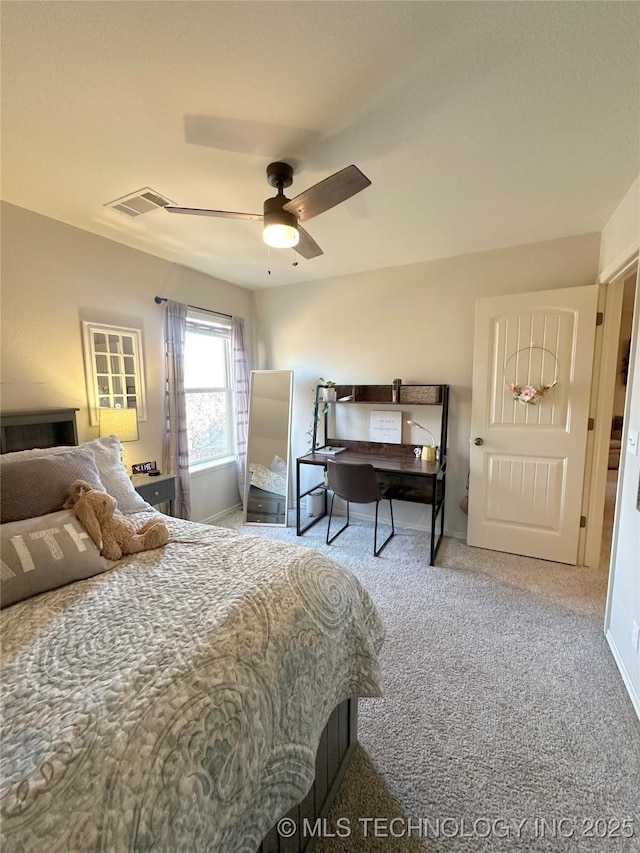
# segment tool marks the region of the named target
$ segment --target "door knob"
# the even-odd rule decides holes
[[[478,437],[474,439],[474,443],[476,446],[480,446],[484,444],[484,442],[482,438],[480,437]]]

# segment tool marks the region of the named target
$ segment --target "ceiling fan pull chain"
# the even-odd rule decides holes
[[[270,254],[271,248],[267,243],[268,263],[268,267],[267,271],[268,275],[271,275],[271,268],[270,270],[271,263]]]
[[[295,248],[296,247],[292,247],[292,251],[294,256],[294,259],[292,263],[292,266],[295,267],[298,265],[297,254]]]

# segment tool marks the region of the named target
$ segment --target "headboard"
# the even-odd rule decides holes
[[[0,453],[5,453],[40,447],[44,448],[62,445],[78,445],[76,417],[77,408],[67,408],[63,409],[52,409],[21,411],[0,412]]]

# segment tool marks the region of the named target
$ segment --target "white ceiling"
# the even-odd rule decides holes
[[[14,2],[2,2],[2,197],[7,201],[250,289],[316,279],[601,230],[639,171],[640,3],[616,2],[294,2]],[[275,192],[266,183],[265,166],[280,158],[296,167],[290,197],[353,162],[372,180],[371,188],[304,225],[326,254],[293,267],[291,250],[272,251],[270,277],[260,223],[174,215],[158,210],[133,220],[103,205],[142,187],[151,187],[179,205],[261,213],[263,200]]]

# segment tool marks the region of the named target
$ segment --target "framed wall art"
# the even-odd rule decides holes
[[[144,384],[142,353],[142,333],[139,329],[116,326],[109,326],[88,321],[82,321],[85,369],[90,420],[91,425],[99,425],[99,408],[136,408],[138,421],[146,421],[146,402]]]

